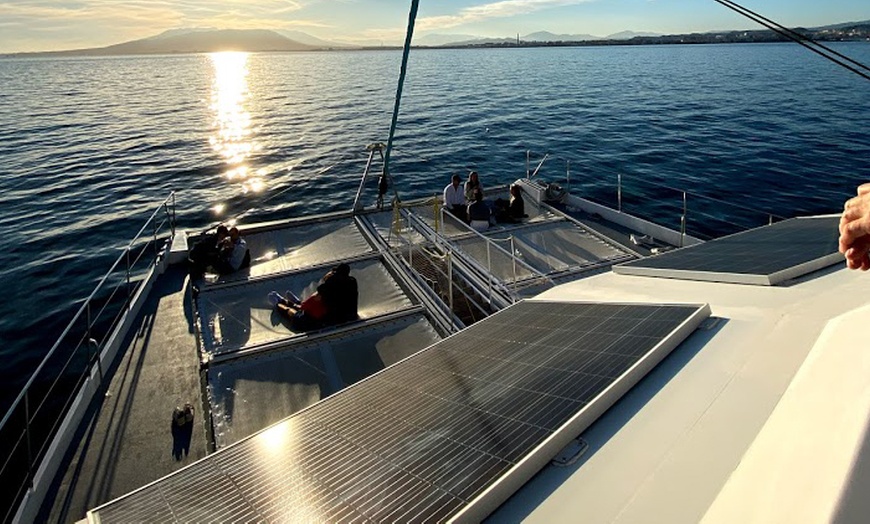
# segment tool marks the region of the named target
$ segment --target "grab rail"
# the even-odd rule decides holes
[[[493,281],[507,291],[513,302],[516,302],[517,296],[515,290],[511,289],[500,279],[494,275],[492,264],[492,247],[503,254],[508,256],[511,260],[513,273],[513,279],[512,283],[515,287],[517,280],[517,263],[532,274],[533,278],[543,279],[547,280],[547,276],[525,262],[517,258],[512,235],[503,239],[493,239],[483,234],[460,221],[465,229],[484,242],[486,246],[487,264],[486,269],[488,284],[488,292],[491,300]],[[445,208],[440,208],[439,212],[442,225],[446,223],[445,218],[448,212]],[[510,253],[496,243],[499,242],[509,242],[511,247]],[[451,245],[449,249],[454,250],[462,251],[462,249]]]
[[[173,191],[157,207],[80,307],[75,315],[33,373],[0,422],[0,438],[6,450],[5,458],[0,466],[0,485],[4,486],[0,500],[0,507],[6,508],[3,521],[8,521],[23,498],[26,489],[32,487],[34,474],[83,384],[95,370],[101,375],[100,353],[130,308],[137,284],[135,280],[138,275],[146,273],[161,257],[161,239],[168,232],[168,238],[174,237],[176,222],[176,199]],[[148,264],[139,264],[146,259]]]

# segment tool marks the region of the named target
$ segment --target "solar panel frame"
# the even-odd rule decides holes
[[[799,217],[722,237],[705,243],[675,250],[614,266],[613,271],[617,274],[754,285],[773,286],[843,261],[843,255],[838,252],[837,233],[838,214],[808,217]]]
[[[559,452],[593,423],[635,385],[684,340],[710,315],[709,304],[679,304],[683,306],[694,306],[698,309],[652,349],[571,418],[476,498],[450,519],[450,522],[478,522],[487,517],[553,459]],[[621,303],[625,305],[638,305],[627,303]]]
[[[235,510],[258,519],[307,518],[305,511],[331,521],[345,515],[355,520],[472,522],[484,519],[673,350],[711,313],[707,304],[609,304],[576,302],[522,301],[363,380],[281,422],[181,470],[133,493],[89,511],[88,518],[123,517],[125,511],[144,511],[142,504],[150,500],[154,511],[165,509],[152,493],[181,488],[196,469],[219,473],[212,479],[196,477],[196,485],[218,487],[232,481],[231,508],[205,491],[209,507],[182,498],[172,511],[206,510],[197,517],[233,518]],[[456,348],[473,347],[476,359],[499,357],[504,346],[514,355],[522,355],[522,340],[527,340],[527,351],[567,351],[579,332],[565,327],[566,318],[578,319],[580,332],[601,334],[598,346],[589,346],[589,352],[636,358],[605,387],[597,359],[577,359],[576,380],[583,374],[600,378],[580,385],[576,402],[586,403],[581,409],[569,411],[558,395],[535,393],[536,384],[555,375],[519,373],[529,381],[514,381],[513,392],[536,402],[513,404],[523,409],[510,416],[488,411],[518,399],[514,396],[493,395],[500,387],[475,389],[454,373],[479,371],[479,367],[462,368],[460,356],[433,350],[449,340]],[[637,333],[637,338],[648,338],[646,346],[618,345],[627,333],[648,320],[651,334]],[[527,417],[546,410],[556,409],[556,432],[528,421]],[[505,329],[535,319],[534,333],[514,338]],[[454,383],[454,401],[438,396],[438,381]],[[456,365],[435,377],[427,365],[440,359]],[[496,344],[477,344],[498,332]],[[284,487],[299,482],[306,487],[290,492]],[[275,437],[288,440],[275,449]],[[500,378],[499,369],[482,367]],[[291,501],[311,502],[306,509]],[[403,411],[392,411],[395,406],[411,406]],[[397,433],[405,437],[387,439]],[[474,331],[479,339],[466,335]]]

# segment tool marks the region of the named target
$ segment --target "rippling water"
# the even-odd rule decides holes
[[[399,52],[362,52],[194,55],[153,57],[0,60],[0,233],[6,241],[0,280],[7,299],[0,304],[0,381],[7,392],[16,391],[108,267],[153,209],[172,190],[178,191],[180,224],[192,230],[234,217],[242,223],[349,208],[365,163],[367,143],[386,140],[400,61]],[[540,172],[543,179],[564,181],[569,166],[572,190],[613,204],[617,174],[624,175],[626,209],[675,226],[682,203],[680,192],[648,186],[652,183],[689,191],[690,223],[700,235],[722,234],[735,223],[765,218],[703,198],[723,199],[779,216],[836,211],[857,183],[869,179],[870,83],[791,44],[750,45],[615,47],[413,51],[391,168],[403,198],[438,193],[452,173],[478,169],[485,184],[508,182],[525,174],[525,151],[532,150],[533,167],[545,152],[551,155]],[[870,64],[870,43],[837,44],[838,51]]]

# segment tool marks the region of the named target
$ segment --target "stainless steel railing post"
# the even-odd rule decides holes
[[[516,263],[516,253],[513,235],[509,236],[511,252],[513,271],[513,281],[514,291],[516,291],[517,272]]]
[[[683,210],[681,218],[680,241],[680,247],[683,247],[686,233],[687,209],[687,195],[685,191],[682,192],[683,204]]]
[[[127,309],[129,310],[131,306],[132,293],[131,286],[131,273],[130,250],[129,244],[126,249],[126,276],[127,298]]]
[[[570,160],[566,160],[566,193],[570,193]]]
[[[622,211],[622,176],[623,175],[619,174],[617,175],[618,179],[617,195],[618,203],[618,212],[621,213]]]
[[[450,251],[447,251],[448,281],[448,297],[449,307],[452,314],[454,310],[453,289],[453,258]]]
[[[527,150],[526,155],[526,179],[530,179],[530,150]]]
[[[491,264],[491,251],[490,247],[492,243],[487,239],[486,243],[487,255],[487,267],[488,273],[487,277],[488,283],[488,291],[490,305],[492,302],[492,286],[493,274]]]
[[[25,392],[24,398],[25,412],[25,426],[27,450],[27,478],[26,483],[28,487],[32,487],[33,477],[33,460],[32,445],[30,408],[29,397],[30,392],[29,388]]]
[[[86,336],[88,340],[92,339],[91,326],[92,326],[91,309],[91,303],[89,299],[86,303]],[[87,363],[90,364],[90,362]]]
[[[409,265],[412,270],[413,268],[413,257],[414,243],[409,240],[408,245],[409,243]]]
[[[175,237],[176,225],[176,198],[174,190],[170,195],[171,199],[171,212],[170,221],[172,236]]]

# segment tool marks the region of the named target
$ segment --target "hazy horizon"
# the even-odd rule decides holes
[[[362,45],[400,45],[405,32],[410,2],[406,0],[389,0],[387,7],[382,0],[251,0],[155,2],[144,0],[110,3],[103,0],[78,0],[72,1],[18,0],[13,3],[0,0],[0,53],[36,52],[96,48],[151,37],[168,30],[186,28],[296,30],[326,41]],[[441,0],[421,2],[415,34],[420,39],[432,34],[472,35],[485,38],[501,38],[544,31],[556,34],[588,34],[602,37],[625,31],[673,34],[762,28],[713,1],[681,0]],[[856,0],[833,0],[823,4],[809,0],[754,0],[741,4],[788,27],[812,27],[870,19],[870,3]]]

